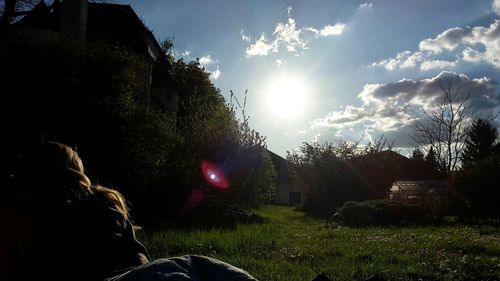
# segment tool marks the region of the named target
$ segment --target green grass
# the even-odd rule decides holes
[[[372,274],[377,274],[389,280],[500,280],[500,233],[497,228],[482,229],[464,226],[386,228],[334,228],[326,227],[324,221],[313,218],[287,207],[265,206],[257,212],[263,219],[262,223],[239,224],[231,228],[176,230],[146,229],[139,235],[154,258],[158,258],[190,254],[200,254],[217,258],[242,268],[260,280],[310,280],[319,273],[324,273],[333,280],[364,280]]]

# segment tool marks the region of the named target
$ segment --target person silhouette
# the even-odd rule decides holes
[[[65,145],[54,142],[46,142],[27,152],[19,161],[14,177],[14,187],[8,203],[1,215],[2,223],[8,231],[2,234],[1,243],[7,245],[1,259],[2,276],[9,280],[58,279],[87,280],[101,280],[150,261],[146,248],[136,238],[123,196],[116,190],[97,185],[93,185],[85,174],[82,162],[76,151]]]
[[[76,151],[66,145],[55,142],[45,142],[27,153],[21,158],[14,174],[14,191],[9,198],[9,203],[0,211],[0,223],[4,229],[0,233],[0,280],[84,280],[88,281],[185,280],[237,280],[246,281],[256,280],[245,271],[222,261],[207,257],[191,255],[151,261],[146,248],[137,240],[124,198],[118,191],[98,185],[93,185],[85,173],[82,162]]]

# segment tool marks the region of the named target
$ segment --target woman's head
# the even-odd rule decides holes
[[[81,159],[76,151],[67,145],[55,142],[45,142],[26,153],[20,160],[14,178],[19,191],[28,195],[30,201],[38,205],[42,205],[54,206],[71,204],[98,193],[103,197],[110,203],[116,206],[119,211],[127,215],[125,202],[120,193],[114,190],[98,186],[92,186],[91,182],[85,174],[84,168]]]
[[[20,191],[25,192],[31,196],[34,200],[42,200],[46,203],[59,203],[64,204],[84,197],[92,193],[91,188],[91,182],[85,174],[82,162],[76,151],[64,144],[53,142],[45,142],[25,153],[21,158],[14,176],[17,187]]]

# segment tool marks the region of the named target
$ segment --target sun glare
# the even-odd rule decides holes
[[[269,109],[275,116],[283,118],[289,118],[294,117],[301,113],[305,107],[307,100],[308,89],[303,79],[291,76],[283,76],[272,81],[267,91],[266,90],[267,104]]]

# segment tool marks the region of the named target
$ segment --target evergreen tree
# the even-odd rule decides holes
[[[441,178],[445,173],[446,175],[446,167],[440,162],[437,154],[433,148],[434,147],[431,147],[428,152],[424,159],[424,164],[425,170],[423,171],[429,179],[434,178]]]
[[[438,166],[438,161],[437,156],[432,146],[425,157],[425,162],[427,166],[435,170],[437,170],[439,165]]]
[[[494,144],[498,136],[498,132],[496,128],[491,125],[491,123],[486,120],[478,118],[473,123],[467,135],[466,145],[464,150],[461,156],[461,160],[464,167],[470,166],[474,166],[489,156],[493,152],[494,148]]]
[[[418,148],[415,148],[412,153],[411,158],[413,160],[417,162],[418,163],[424,163],[425,161],[425,156],[423,152]]]

